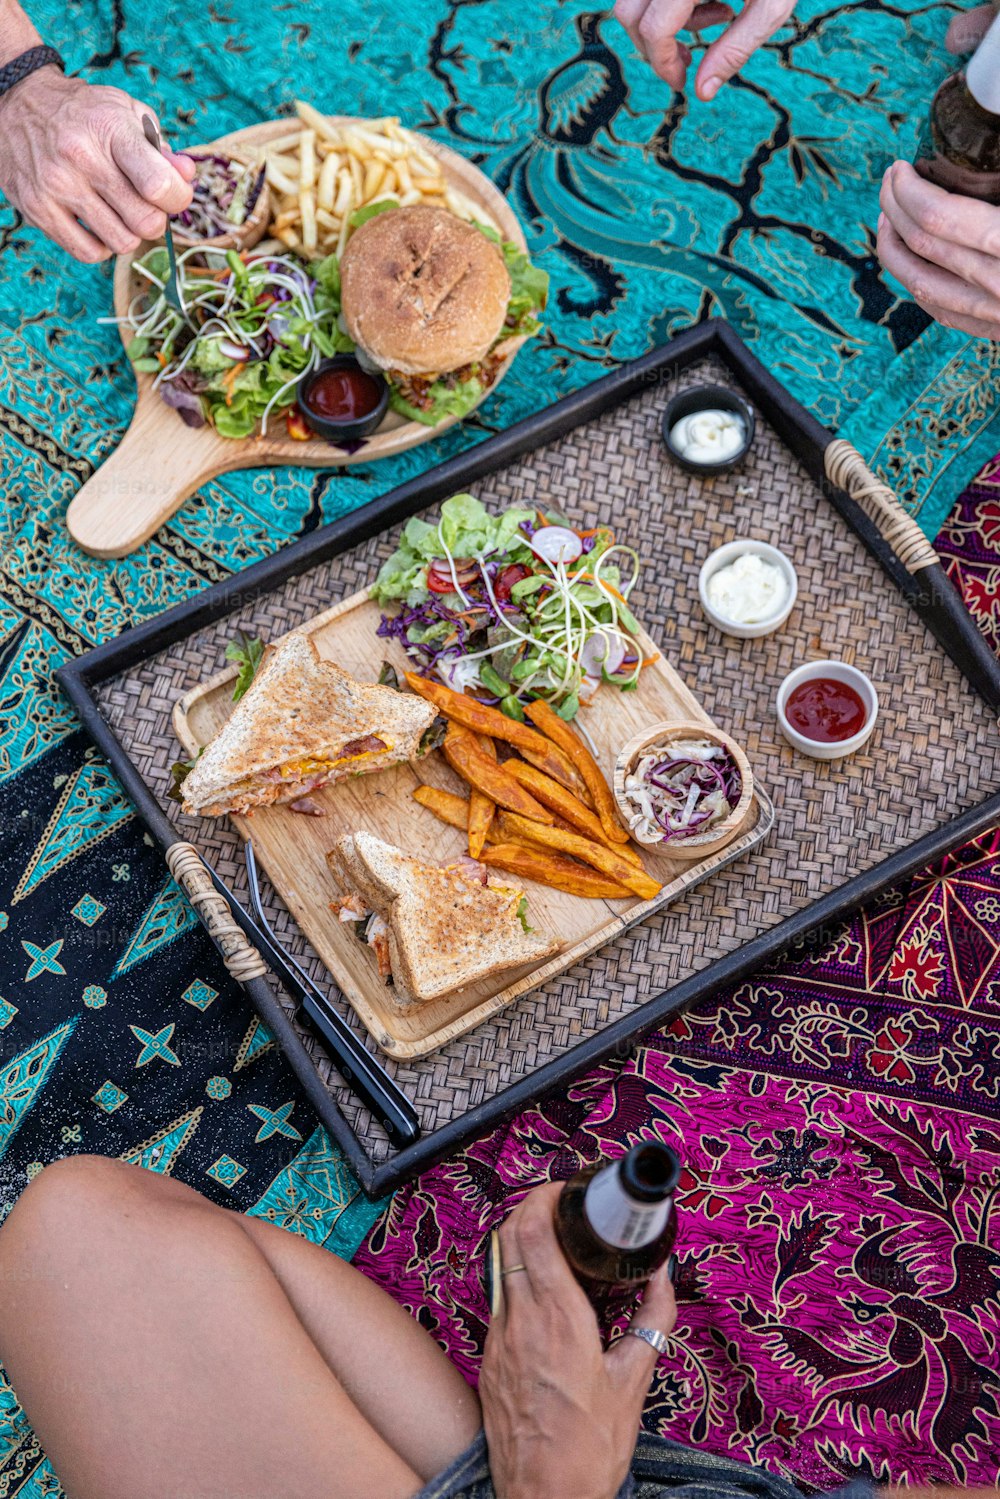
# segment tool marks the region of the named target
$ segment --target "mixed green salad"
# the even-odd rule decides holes
[[[212,252],[193,247],[178,256],[180,293],[187,317],[182,316],[163,295],[170,269],[166,249],[157,246],[133,266],[150,288],[136,295],[124,320],[135,332],[127,351],[135,369],[154,374],[157,393],[193,428],[211,422],[223,436],[239,438],[261,429],[265,434],[272,414],[294,407],[298,384],[324,358],[354,348],[339,326],[340,280],[337,258],[332,256],[307,267],[294,256],[266,254],[244,259],[234,251]],[[291,427],[291,436],[309,437],[309,429]]]
[[[470,493],[445,500],[437,526],[414,517],[406,525],[400,547],[381,568],[372,595],[380,604],[398,604],[398,612],[384,613],[377,634],[397,640],[424,674],[437,676],[456,691],[470,691],[516,718],[522,718],[525,701],[546,698],[566,720],[572,720],[604,680],[625,691],[636,687],[644,664],[638,624],[627,603],[639,575],[639,554],[616,541],[609,527],[580,530],[552,511],[512,508],[494,516]]]
[[[275,414],[284,412],[288,435],[304,441],[313,435],[295,404],[299,384],[324,359],[356,348],[342,325],[339,263],[335,254],[308,264],[292,254],[243,255],[192,246],[177,257],[182,315],[164,295],[170,270],[166,249],[160,245],[132,264],[144,286],[133,298],[125,316],[100,321],[125,324],[134,333],[126,352],[137,370],[153,375],[156,391],[192,428],[210,423],[225,437],[242,438],[258,430],[265,435]],[[466,415],[492,381],[489,360],[449,375],[397,385],[389,377],[392,408],[409,418],[433,426],[449,415]],[[537,313],[545,307],[548,279],[514,243],[502,241],[494,229],[478,223],[479,230],[500,245],[511,280],[512,293],[505,322],[493,353],[508,339],[538,332]],[[391,199],[358,211],[357,220],[397,205]]]

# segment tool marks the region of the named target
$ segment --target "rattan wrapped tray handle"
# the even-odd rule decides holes
[[[849,495],[875,524],[883,537],[909,572],[913,574],[939,563],[939,558],[932,544],[925,536],[917,523],[904,509],[892,489],[873,472],[853,445],[842,438],[831,441],[825,450],[824,461],[827,475],[831,482]]]
[[[243,982],[264,976],[268,971],[265,962],[235,922],[225,899],[212,885],[211,878],[197,849],[190,842],[178,841],[167,850],[166,861],[172,875],[188,896],[204,925],[220,949],[227,969],[237,981]]]

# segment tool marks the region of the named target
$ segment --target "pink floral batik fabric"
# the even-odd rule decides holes
[[[992,834],[962,848],[860,914],[821,950],[798,950],[754,978],[689,1011],[623,1061],[601,1067],[400,1191],[354,1262],[413,1312],[475,1381],[486,1328],[482,1265],[486,1236],[530,1187],[645,1138],[661,1138],[677,1148],[686,1166],[679,1194],[679,1315],[669,1352],[660,1362],[646,1411],[649,1429],[713,1452],[758,1463],[806,1488],[830,1490],[859,1475],[883,1482],[995,1484],[1000,1478],[1000,835]],[[1000,645],[1000,464],[998,460],[966,492],[938,545],[984,630]]]

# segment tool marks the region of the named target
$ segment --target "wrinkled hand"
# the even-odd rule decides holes
[[[694,0],[616,0],[614,12],[637,48],[660,77],[678,91],[683,89],[692,55],[689,47],[677,37],[683,29],[694,30],[729,22],[724,33],[708,47],[696,74],[695,91],[700,99],[710,101],[724,83],[737,74],[753,54],[782,26],[794,10],[795,0],[747,0],[737,17],[731,6],[718,0],[698,3]]]
[[[909,163],[895,162],[884,175],[880,196],[881,213],[878,229],[878,253],[882,265],[906,287],[918,304],[941,324],[977,336],[1000,340],[1000,208],[945,191],[921,178]],[[985,4],[954,18],[945,39],[950,52],[969,52],[983,38],[999,7]]]
[[[989,339],[1000,339],[1000,207],[952,194],[922,179],[911,165],[897,161],[884,175],[880,196],[881,214],[878,231],[878,252],[882,265],[905,286],[919,306],[944,326]]]
[[[142,115],[154,113],[119,89],[65,77],[53,67],[35,72],[0,99],[0,189],[30,223],[39,228],[79,260],[91,263],[134,250],[143,238],[158,238],[164,231],[167,213],[179,212],[190,203],[194,163],[167,150],[159,155],[143,136]]]
[[[548,1184],[530,1193],[500,1228],[503,1265],[525,1264],[526,1269],[504,1277],[503,1306],[489,1327],[479,1387],[493,1480],[499,1499],[613,1499],[627,1475],[638,1432],[642,1408],[656,1362],[656,1352],[638,1338],[624,1337],[604,1353],[594,1312],[566,1262],[554,1233],[554,1213],[561,1185]],[[670,1333],[677,1318],[673,1290],[664,1268],[649,1282],[637,1322]]]

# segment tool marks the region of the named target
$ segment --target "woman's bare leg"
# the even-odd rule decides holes
[[[180,1184],[116,1162],[80,1157],[49,1168],[27,1189],[0,1233],[0,1357],[71,1499],[291,1499],[407,1499],[470,1442],[480,1424],[477,1400],[432,1340],[381,1291],[328,1253],[262,1222],[223,1211]]]

